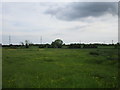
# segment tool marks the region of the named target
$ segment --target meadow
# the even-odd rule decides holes
[[[118,74],[118,50],[113,48],[106,48],[86,49],[64,49],[44,48],[39,48],[35,47],[37,48],[19,49],[3,48],[2,51],[2,63],[3,67],[2,78],[3,79],[2,86],[4,88],[113,88],[118,87],[118,79],[117,81]]]

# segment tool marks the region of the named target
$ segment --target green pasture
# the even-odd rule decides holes
[[[20,49],[3,48],[2,53],[2,64],[3,68],[2,77],[3,80],[2,85],[3,88],[113,88],[118,87],[117,74],[118,76],[118,50],[113,48],[99,49],[60,49],[44,48],[42,49],[34,47],[36,48],[22,49],[18,48]]]

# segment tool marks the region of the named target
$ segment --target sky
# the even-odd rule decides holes
[[[2,40],[0,40],[1,43],[2,41],[2,44],[9,44],[9,36],[11,36],[11,43],[14,44],[20,44],[20,42],[25,42],[23,41],[28,40],[33,43],[40,43],[40,38],[42,35],[42,42],[45,43],[49,43],[49,44],[56,39],[62,39],[64,43],[68,44],[71,43],[112,43],[112,39],[114,43],[117,43],[118,41],[118,3],[116,2],[2,2],[2,5],[0,5],[0,20],[2,23],[0,22],[0,25],[2,25],[2,31],[0,31],[0,36],[2,36]]]

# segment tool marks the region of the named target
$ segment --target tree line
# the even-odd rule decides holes
[[[20,42],[20,45],[11,45],[13,44],[7,45],[2,45],[2,47],[8,47],[15,48],[19,47],[24,48],[29,48],[31,46],[38,46],[40,48],[72,48],[70,49],[74,48],[72,49],[79,48],[98,48],[98,46],[115,46],[113,47],[118,48],[119,45],[120,47],[120,44],[119,43],[115,44],[83,44],[77,43],[65,45],[61,39],[57,39],[50,44],[36,44],[30,43],[30,41],[29,40],[25,40],[25,42]]]

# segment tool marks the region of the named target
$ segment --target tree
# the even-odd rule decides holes
[[[22,48],[24,47],[24,43],[22,42],[20,42],[21,49]]]
[[[118,49],[120,49],[120,43],[118,41],[117,45],[116,43],[114,47]]]
[[[24,46],[24,43],[22,42],[19,43],[23,46]]]
[[[25,40],[25,44],[26,48],[29,48],[29,40]]]
[[[61,39],[57,39],[53,42],[52,42],[51,46],[54,48],[61,48],[63,44],[63,41]]]

